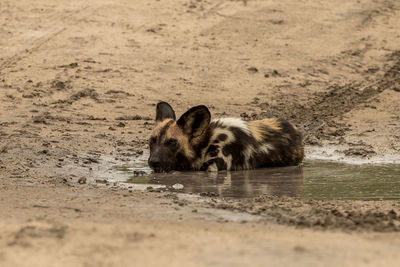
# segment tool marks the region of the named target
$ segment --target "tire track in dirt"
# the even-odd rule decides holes
[[[369,26],[378,17],[382,17],[386,19],[387,19],[391,16],[389,14],[393,15],[399,8],[398,1],[386,0],[381,3],[380,3],[378,8],[376,8],[369,10],[363,12],[364,18],[359,26],[359,28],[364,28]]]
[[[394,51],[387,57],[387,61],[391,61],[395,63],[386,70],[384,74],[378,81],[365,85],[365,82],[348,83],[344,85],[340,85],[334,84],[325,89],[323,93],[319,92],[312,94],[310,100],[305,103],[300,103],[294,99],[287,99],[296,97],[287,95],[276,97],[274,103],[271,104],[266,102],[259,104],[263,112],[258,116],[263,118],[274,116],[286,118],[294,122],[302,129],[305,134],[305,140],[307,144],[316,144],[321,139],[329,139],[344,135],[349,128],[335,121],[346,113],[357,108],[379,94],[386,90],[391,90],[400,91],[400,51]],[[336,129],[327,132],[327,128]]]
[[[10,67],[23,59],[30,54],[31,54],[38,50],[42,46],[47,43],[58,35],[65,31],[68,28],[61,28],[49,34],[47,34],[33,41],[33,43],[30,47],[25,49],[14,55],[5,60],[0,66],[0,71]]]
[[[68,29],[68,27],[58,27],[50,32],[38,38],[33,40],[31,44],[24,49],[13,55],[4,60],[0,65],[0,72],[7,68],[8,68],[16,64],[25,58],[29,55],[34,53],[40,49],[44,45]],[[58,13],[54,15],[54,19],[58,19],[59,21],[63,21],[71,18],[85,11],[90,7],[86,6],[74,11],[67,15],[60,17]],[[83,13],[83,18],[82,16],[78,19],[76,19],[74,25],[82,21],[93,13],[97,11],[97,8],[88,14]],[[48,19],[52,22],[52,17]]]

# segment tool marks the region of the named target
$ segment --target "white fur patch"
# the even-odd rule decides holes
[[[218,119],[214,119],[213,122],[217,122],[227,127],[235,127],[240,129],[244,132],[249,135],[251,135],[251,132],[246,122],[239,118],[220,118]]]
[[[243,152],[242,152],[245,159],[244,160],[244,167],[245,169],[249,169],[250,168],[249,161],[252,155],[256,152],[253,146],[251,145],[250,145],[246,147]]]
[[[207,171],[210,172],[218,172],[218,166],[217,168],[216,163],[211,164],[209,167],[208,165]]]
[[[235,141],[235,137],[232,132],[226,129],[216,128],[210,140],[211,144],[212,143],[217,139],[220,134],[225,134],[227,135],[227,139],[218,143],[221,146],[225,145],[223,144],[228,144],[233,142]]]
[[[269,154],[271,150],[275,149],[274,148],[271,144],[267,143],[263,143],[259,148],[258,150],[261,152],[266,153],[264,154]]]
[[[221,155],[224,161],[225,161],[227,165],[227,169],[228,171],[231,170],[232,164],[232,155],[224,156],[220,151],[220,157]]]

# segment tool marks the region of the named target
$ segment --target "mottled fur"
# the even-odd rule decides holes
[[[285,120],[272,118],[248,122],[242,120],[238,118],[226,118],[210,120],[211,116],[209,111],[204,105],[191,108],[176,121],[174,112],[170,105],[161,101],[157,106],[156,126],[151,135],[149,165],[156,171],[183,170],[241,170],[265,167],[271,167],[297,165],[303,161],[304,153],[302,138],[297,128]]]

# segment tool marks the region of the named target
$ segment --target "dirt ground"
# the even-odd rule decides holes
[[[170,193],[132,191],[96,182],[91,172],[106,162],[130,162],[147,151],[146,140],[153,125],[155,104],[160,100],[168,101],[180,114],[193,105],[206,104],[214,117],[240,116],[247,120],[274,116],[283,117],[295,123],[304,133],[309,158],[350,158],[373,162],[400,162],[400,1],[390,0],[216,1],[194,0],[91,1],[1,0],[0,5],[0,266],[126,266],[163,265],[172,266],[294,266],[397,266],[400,259],[400,201],[311,201],[263,196],[247,200],[225,200],[203,196],[201,201],[192,201]]]

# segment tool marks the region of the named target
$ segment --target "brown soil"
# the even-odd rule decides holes
[[[314,201],[261,197],[250,200],[221,200],[205,197],[200,201],[185,200],[174,194],[132,191],[96,182],[92,171],[102,167],[103,162],[130,162],[147,151],[146,141],[153,124],[155,103],[160,100],[169,101],[179,114],[192,105],[206,104],[214,116],[241,116],[246,119],[280,116],[294,122],[303,130],[308,146],[337,147],[342,155],[366,158],[400,155],[400,34],[400,5],[397,0],[281,1],[123,1],[117,2],[102,0],[89,4],[85,1],[18,1],[2,0],[0,7],[0,266],[117,266],[166,264],[176,266],[207,265],[298,265],[396,266],[399,260],[399,201],[364,202]]]

